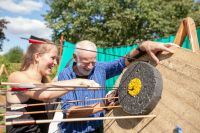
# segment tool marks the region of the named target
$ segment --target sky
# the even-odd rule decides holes
[[[42,16],[44,14],[46,14],[49,9],[48,5],[46,3],[45,5],[45,0],[0,0],[0,19],[5,18],[5,19],[10,22],[7,24],[7,29],[4,30],[5,35],[7,39],[7,40],[4,41],[3,46],[3,51],[0,52],[0,55],[4,54],[10,50],[8,49],[18,46],[22,48],[25,53],[26,50],[29,45],[27,40],[24,40],[19,37],[23,37],[28,38],[32,35],[36,35],[35,36],[44,38],[51,39],[52,31],[51,29],[46,26],[46,22]]]

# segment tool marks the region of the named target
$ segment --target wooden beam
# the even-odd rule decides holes
[[[0,76],[1,76],[4,70],[5,65],[3,64],[2,63],[0,70]]]
[[[7,69],[5,65],[4,66],[4,71],[7,77],[9,76],[8,70]]]
[[[199,50],[199,45],[197,36],[195,23],[192,18],[188,17],[185,19],[184,20],[184,24],[186,27],[186,31],[189,38],[192,51],[195,52],[198,50]]]
[[[0,77],[4,71],[4,73],[5,73],[7,77],[9,76],[8,72],[5,66],[5,64],[2,64],[0,70]]]
[[[175,37],[174,43],[180,46],[182,46],[183,43],[186,36],[186,29],[184,25],[183,21],[182,21],[178,30]]]
[[[183,43],[185,39],[185,38],[187,34],[189,38],[192,51],[193,52],[195,52],[199,50],[199,45],[196,31],[196,27],[194,22],[192,18],[188,17],[186,18],[182,21],[178,30],[175,37],[174,43],[180,46],[182,46]]]
[[[60,41],[59,54],[59,64],[60,64],[63,50],[64,36],[65,35],[61,34]]]

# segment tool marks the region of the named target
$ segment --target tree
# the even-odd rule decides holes
[[[3,29],[6,29],[6,24],[9,22],[4,19],[0,19],[0,50],[2,50],[3,41],[6,39],[5,34],[4,35]]]
[[[10,62],[13,63],[20,63],[23,57],[23,51],[20,47],[16,46],[18,47],[11,48],[8,52],[8,53],[5,54],[6,59]]]
[[[49,26],[54,30],[55,39],[58,39],[61,33],[65,36],[67,40],[74,43],[78,41],[86,39],[90,40],[94,42],[99,46],[104,47],[110,47],[118,45],[124,45],[136,43],[147,39],[154,40],[166,36],[170,34],[174,34],[177,30],[181,20],[186,17],[189,16],[193,18],[198,26],[200,25],[200,5],[196,3],[192,0],[129,0],[113,0],[115,1],[107,0],[74,0],[70,1],[66,0],[61,0],[57,1],[47,0],[47,5],[49,3],[50,9],[45,16]]]

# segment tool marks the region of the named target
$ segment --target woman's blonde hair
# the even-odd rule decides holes
[[[49,52],[53,47],[57,47],[53,44],[45,43],[47,44],[32,44],[29,46],[27,51],[23,59],[23,61],[21,65],[20,71],[24,71],[28,69],[30,65],[34,62],[34,54],[38,53],[43,54]]]
[[[29,46],[27,51],[23,59],[21,66],[20,71],[26,71],[30,66],[30,65],[34,63],[34,54],[38,53],[42,54],[47,53],[53,48],[57,46],[55,45],[50,43],[46,43],[44,44],[32,44]],[[43,80],[46,80],[46,77],[43,77]]]

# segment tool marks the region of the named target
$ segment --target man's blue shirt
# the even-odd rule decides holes
[[[65,102],[62,105],[62,109],[63,109],[65,113],[70,107],[75,106],[85,106],[98,103],[103,102],[102,100],[88,101],[87,100],[88,99],[101,98],[105,97],[105,89],[93,90],[88,90],[85,88],[78,88],[73,91],[71,91],[61,97],[61,102]],[[101,85],[99,86],[105,87],[106,81],[106,79],[108,79],[120,74],[123,70],[125,67],[125,62],[124,58],[119,58],[119,59],[109,62],[98,62],[96,63],[94,68],[88,77],[88,79],[94,80],[95,81]],[[84,122],[78,122],[62,123],[59,125],[62,133],[84,133],[93,131],[98,128],[101,128],[103,125],[103,121],[86,121]],[[77,78],[72,66],[70,66],[61,71],[61,72],[58,77],[58,80],[68,80]],[[98,112],[96,113],[89,116],[90,117],[102,117],[104,116],[104,112]],[[70,101],[73,100],[85,100],[84,102],[78,102],[68,103],[65,101]]]

